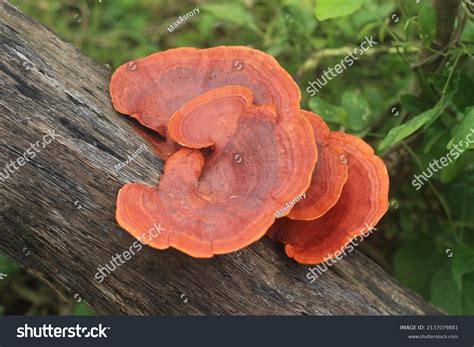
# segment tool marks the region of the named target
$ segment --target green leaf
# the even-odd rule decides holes
[[[399,0],[399,3],[401,8],[405,13],[414,15],[419,11],[417,11],[420,5],[420,4],[413,0]]]
[[[474,21],[470,20],[469,19],[466,23],[465,27],[461,36],[461,40],[464,42],[470,43],[474,42]],[[471,48],[472,50],[472,45]]]
[[[348,115],[346,111],[343,107],[333,105],[329,103],[318,97],[312,97],[309,102],[309,106],[311,110],[320,115],[325,121],[342,125],[347,126]]]
[[[298,37],[310,38],[313,31],[317,23],[314,18],[312,9],[314,5],[310,1],[294,0],[285,0],[282,5],[283,5],[283,14],[285,22],[286,27],[290,29],[290,32],[295,32]]]
[[[412,95],[408,94],[405,94],[400,96],[400,101],[402,106],[402,110],[412,114],[417,114],[421,113],[425,109],[423,103],[416,97]]]
[[[460,75],[459,81],[458,90],[453,100],[453,102],[456,106],[460,112],[464,112],[466,108],[473,105],[474,101],[474,80],[464,73]]]
[[[433,251],[434,246],[432,242],[428,240],[419,240],[403,243],[401,247],[396,251],[394,258],[394,275],[403,284],[427,298],[429,297],[430,285],[430,280],[432,275],[438,268],[442,260],[441,256],[436,252]]]
[[[450,142],[449,150],[452,148],[453,144],[457,144],[461,150],[474,148],[474,106],[466,109],[465,116],[459,126],[453,138]]]
[[[378,150],[382,151],[398,143],[415,132],[420,128],[426,123],[430,121],[433,121],[441,115],[441,114],[450,103],[453,97],[453,91],[445,96],[442,103],[438,103],[434,108],[424,112],[405,123],[390,130],[388,134],[380,144]]]
[[[453,279],[457,287],[460,291],[462,288],[462,277],[466,274],[474,271],[474,248],[466,245],[460,245],[454,249],[453,254],[451,268]]]
[[[341,100],[342,105],[346,111],[348,115],[348,124],[349,128],[355,131],[359,131],[364,129],[368,127],[370,123],[371,119],[371,112],[370,107],[367,101],[363,98],[359,92],[349,90],[344,93]]]
[[[431,301],[436,305],[448,313],[455,315],[474,315],[474,273],[466,274],[462,279],[462,290],[458,289],[451,275],[450,266],[446,265],[438,270],[431,280]]]
[[[10,275],[17,273],[20,269],[20,268],[16,262],[10,258],[9,258],[4,255],[0,254],[0,272],[6,273]]]
[[[90,310],[84,302],[80,302],[80,303],[75,304],[73,311],[73,315],[82,316],[90,316],[94,315],[93,311]]]
[[[454,282],[451,275],[451,270],[449,265],[445,265],[434,274],[431,283],[431,291],[430,295],[432,303],[439,307],[449,314],[457,315],[462,314],[462,307],[461,302],[462,294]]]
[[[208,4],[202,5],[202,10],[205,12],[210,14],[219,20],[242,26],[255,32],[261,35],[261,31],[256,24],[254,17],[241,4],[235,3],[228,3],[226,4]]]
[[[448,131],[442,127],[437,126],[433,126],[428,129],[427,130],[424,134],[425,134],[424,142],[422,146],[423,150],[422,150],[424,154],[433,154],[438,144],[441,140],[444,140]],[[443,154],[444,152],[444,147],[443,149]]]
[[[474,153],[468,152],[463,152],[456,160],[445,167],[443,169],[441,172],[440,177],[442,183],[448,183],[452,181],[462,173],[471,162],[472,164],[474,157]]]
[[[339,17],[351,14],[360,8],[363,2],[362,0],[353,0],[349,1],[345,0],[317,0],[316,4],[315,13],[317,19],[321,21],[327,19]]]
[[[199,21],[197,21],[199,30],[199,33],[201,37],[208,37],[214,28],[215,22],[215,20],[213,16],[209,14],[202,14]]]
[[[426,2],[420,9],[418,16],[420,28],[420,36],[423,41],[425,45],[429,45],[434,39],[436,35],[437,19],[436,11],[435,10],[430,3]]]
[[[470,179],[468,170],[463,178],[463,179],[458,180],[452,184],[443,186],[443,192],[447,199],[447,203],[452,211],[453,217],[457,219],[461,222],[467,223],[474,226],[474,202],[474,185],[471,183],[474,182],[474,174],[472,170],[470,172],[472,177]],[[474,233],[464,233],[464,238],[469,237],[469,235]],[[472,240],[472,244],[474,244],[474,235],[471,235]]]
[[[364,40],[366,36],[370,36],[376,30],[380,24],[376,21],[372,22],[367,23],[358,33],[357,40],[358,41],[362,41]],[[382,42],[384,40],[379,36],[379,38]]]
[[[461,299],[463,314],[466,315],[474,315],[474,274],[469,274],[464,277],[463,282],[462,299]]]

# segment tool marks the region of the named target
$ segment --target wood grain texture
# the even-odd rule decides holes
[[[72,46],[7,3],[0,2],[0,173],[9,162],[18,158],[34,143],[53,130],[57,135],[54,141],[41,150],[0,184],[0,251],[12,257],[33,274],[42,278],[52,285],[67,288],[71,301],[77,292],[99,314],[318,314],[420,314],[439,313],[436,309],[397,283],[377,265],[357,250],[332,267],[313,283],[306,279],[308,268],[287,258],[279,245],[264,239],[240,252],[210,259],[194,259],[174,250],[158,251],[146,247],[99,284],[94,277],[98,267],[106,265],[113,255],[127,250],[135,240],[126,233],[121,232],[115,221],[115,202],[118,191],[125,182],[156,184],[162,171],[162,164],[148,147],[122,170],[116,171],[114,165],[127,160],[144,142],[132,132],[130,121],[113,111],[108,94],[108,85],[111,72],[85,56]]]

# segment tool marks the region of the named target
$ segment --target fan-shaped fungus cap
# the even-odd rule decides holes
[[[362,140],[352,135],[337,132],[331,134],[331,141],[346,153],[348,168],[348,178],[343,188],[340,198],[333,208],[320,218],[310,221],[291,220],[286,218],[277,221],[268,235],[286,244],[285,249],[288,256],[301,263],[310,264],[316,264],[337,256],[354,238],[368,234],[388,209],[388,202],[389,180],[386,168],[382,160],[375,155],[371,147]]]
[[[273,57],[258,50],[241,46],[221,46],[206,49],[186,48],[178,48],[160,52],[121,66],[114,73],[111,80],[110,89],[113,105],[117,111],[131,116],[138,119],[140,123],[166,136],[166,126],[171,115],[190,100],[209,90],[228,85],[238,85],[245,86],[251,89],[255,98],[254,102],[258,105],[274,105],[279,119],[299,112],[300,92],[296,84],[291,77],[277,62]]]
[[[300,220],[312,220],[318,218],[323,215],[338,201],[344,185],[347,179],[347,162],[342,150],[331,140],[329,128],[321,117],[309,111],[301,110],[301,114],[309,120],[313,128],[313,132],[318,150],[318,160],[312,175],[312,180],[310,186],[306,192],[305,197],[294,206],[288,214],[288,218]]]
[[[117,219],[120,225],[137,238],[158,223],[165,229],[162,234],[147,244],[161,250],[171,246],[195,257],[208,257],[237,250],[259,239],[275,221],[274,213],[280,206],[306,190],[309,185],[317,154],[311,126],[305,118],[298,115],[277,123],[275,111],[270,107],[254,106],[251,89],[239,86],[228,86],[209,91],[193,99],[173,115],[168,124],[169,134],[178,143],[187,147],[178,151],[168,159],[159,187],[153,188],[138,184],[127,184],[119,193],[117,205]],[[213,152],[205,163],[199,149],[212,146]]]

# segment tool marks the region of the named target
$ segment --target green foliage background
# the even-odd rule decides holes
[[[457,141],[464,139],[474,125],[474,26],[471,7],[461,6],[456,24],[456,29],[449,50],[441,53],[443,60],[434,71],[425,71],[420,62],[420,51],[428,50],[437,33],[436,13],[429,0],[275,0],[215,1],[97,0],[79,1],[13,0],[15,5],[112,70],[130,60],[173,47],[189,46],[205,48],[220,45],[248,45],[272,54],[293,76],[301,88],[303,97],[302,106],[322,115],[333,129],[341,129],[362,137],[374,146],[390,167],[391,181],[391,208],[370,244],[374,258],[403,283],[450,314],[474,314],[474,166],[472,146],[463,152],[458,160],[436,173],[433,178],[418,191],[411,185],[413,175],[422,173],[432,160],[445,156]],[[88,313],[84,307],[54,299],[55,295],[5,257],[0,257],[0,271],[9,274],[0,284],[0,312],[22,314]],[[332,80],[315,96],[310,98],[306,91],[307,83],[321,76],[325,69],[332,67],[368,36],[375,35],[378,44],[357,61],[354,65]],[[201,11],[171,34],[165,29],[179,17],[198,6]]]

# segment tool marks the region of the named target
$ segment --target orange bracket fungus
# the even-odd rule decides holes
[[[362,140],[354,136],[339,132],[330,134],[330,141],[343,150],[347,159],[348,171],[348,177],[338,201],[330,210],[321,217],[310,221],[283,219],[276,222],[271,231],[270,236],[285,244],[285,250],[288,256],[301,263],[316,264],[335,257],[356,237],[366,235],[376,224],[388,209],[388,200],[389,180],[387,171],[383,162],[379,157],[375,156],[372,148]]]
[[[166,163],[164,173],[159,186],[154,188],[139,184],[127,184],[119,193],[117,205],[117,219],[120,225],[135,236],[141,235],[159,222],[165,231],[157,238],[148,244],[159,249],[173,247],[195,257],[210,257],[214,254],[228,253],[246,246],[262,237],[275,220],[274,212],[288,201],[304,192],[310,184],[311,176],[317,157],[317,153],[311,126],[304,117],[291,117],[277,123],[277,116],[272,106],[254,106],[252,90],[241,86],[228,86],[208,91],[188,102],[171,117],[168,124],[168,136],[184,147],[170,157]],[[200,149],[212,146],[212,155],[205,161]]]
[[[347,179],[347,170],[346,159],[341,148],[335,144],[330,135],[330,130],[321,117],[308,111],[302,110],[301,112],[310,122],[313,128],[313,132],[318,150],[318,161],[313,172],[311,185],[306,192],[306,197],[293,207],[288,217],[292,219],[303,220],[311,220],[319,217],[326,213],[339,199],[343,187]]]
[[[277,62],[272,56],[258,50],[241,46],[221,46],[207,49],[185,48],[178,48],[156,53],[141,59],[120,66],[113,74],[110,85],[110,92],[113,104],[117,111],[135,118],[143,125],[158,132],[163,137],[167,138],[166,127],[171,116],[188,101],[209,90],[228,85],[238,85],[250,88],[254,95],[254,101],[256,105],[270,105],[275,108],[278,118],[283,118],[299,112],[300,92],[298,87],[291,77]],[[161,148],[158,143],[154,150]],[[164,148],[170,148],[169,142]]]
[[[269,55],[251,48],[222,46],[208,49],[178,48],[154,54],[119,67],[111,78],[110,91],[115,109],[138,120],[141,125],[134,126],[135,131],[147,141],[158,156],[167,162],[160,183],[155,187],[131,183],[124,186],[118,194],[116,218],[119,224],[137,239],[158,224],[162,227],[160,234],[146,242],[156,249],[175,248],[195,257],[210,257],[238,250],[261,238],[264,234],[285,244],[286,255],[301,263],[315,264],[334,257],[356,237],[364,235],[375,225],[388,209],[388,176],[384,163],[362,139],[340,132],[331,132],[321,117],[300,109],[300,91],[290,75]]]

